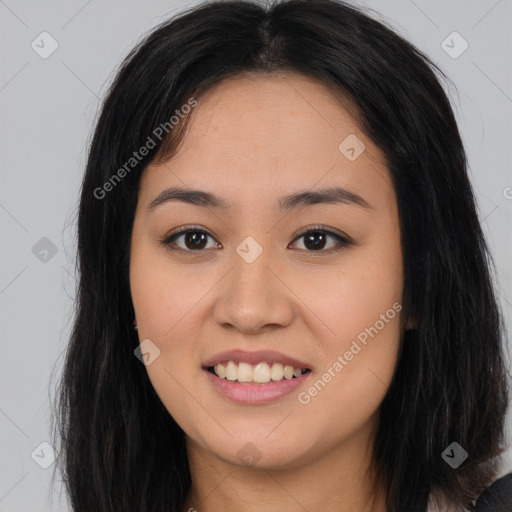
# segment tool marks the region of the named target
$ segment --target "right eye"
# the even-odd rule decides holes
[[[170,250],[174,250],[191,253],[192,252],[202,252],[207,242],[208,237],[213,238],[211,234],[204,230],[194,226],[186,226],[181,228],[176,232],[170,234],[160,241],[161,245]],[[185,246],[178,246],[176,241],[181,239]],[[216,245],[219,247],[220,243]]]

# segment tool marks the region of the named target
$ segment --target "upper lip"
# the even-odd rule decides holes
[[[273,350],[266,350],[251,352],[238,349],[225,351],[216,354],[203,363],[203,368],[208,368],[214,366],[219,363],[232,360],[252,364],[257,364],[261,362],[268,362],[279,363],[303,369],[306,368],[312,370],[312,366],[295,358],[294,358]]]

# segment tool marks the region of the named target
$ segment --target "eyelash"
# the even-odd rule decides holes
[[[316,225],[298,234],[293,243],[297,241],[301,238],[311,233],[321,233],[332,237],[338,239],[338,244],[330,249],[314,251],[313,250],[301,249],[301,251],[307,252],[314,256],[319,255],[319,256],[340,251],[347,247],[353,245],[353,242],[333,231],[321,225]],[[205,249],[196,251],[171,246],[177,237],[179,237],[190,232],[203,233],[213,238],[213,236],[205,230],[195,226],[183,226],[182,228],[168,236],[167,236],[160,240],[160,244],[169,250],[183,252],[189,254],[200,254],[205,252]]]

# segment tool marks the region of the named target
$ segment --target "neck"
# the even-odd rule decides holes
[[[375,492],[375,481],[371,481],[368,475],[372,455],[368,436],[362,432],[331,450],[313,459],[310,455],[306,461],[299,462],[292,468],[285,469],[246,467],[229,463],[197,444],[187,436],[187,448],[192,484],[186,503],[185,512],[238,512],[242,510],[249,512],[289,512],[319,510],[342,512],[386,512],[384,494]]]

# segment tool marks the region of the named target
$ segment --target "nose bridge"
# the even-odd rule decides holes
[[[272,258],[272,250],[269,243],[270,237],[260,238],[260,243],[253,236],[247,236],[236,248],[233,257],[234,272],[232,278],[232,297],[237,299],[237,303],[248,311],[257,308],[261,308],[265,306],[270,307],[275,292],[274,287],[269,278],[271,274],[269,268]]]
[[[219,323],[229,323],[245,331],[257,330],[267,324],[285,324],[291,320],[291,307],[286,289],[270,268],[275,267],[272,260],[277,256],[272,249],[270,236],[260,238],[261,243],[257,241],[256,237],[248,236],[236,247],[232,257],[232,263],[233,267],[223,288],[222,296],[216,308],[216,318]]]

